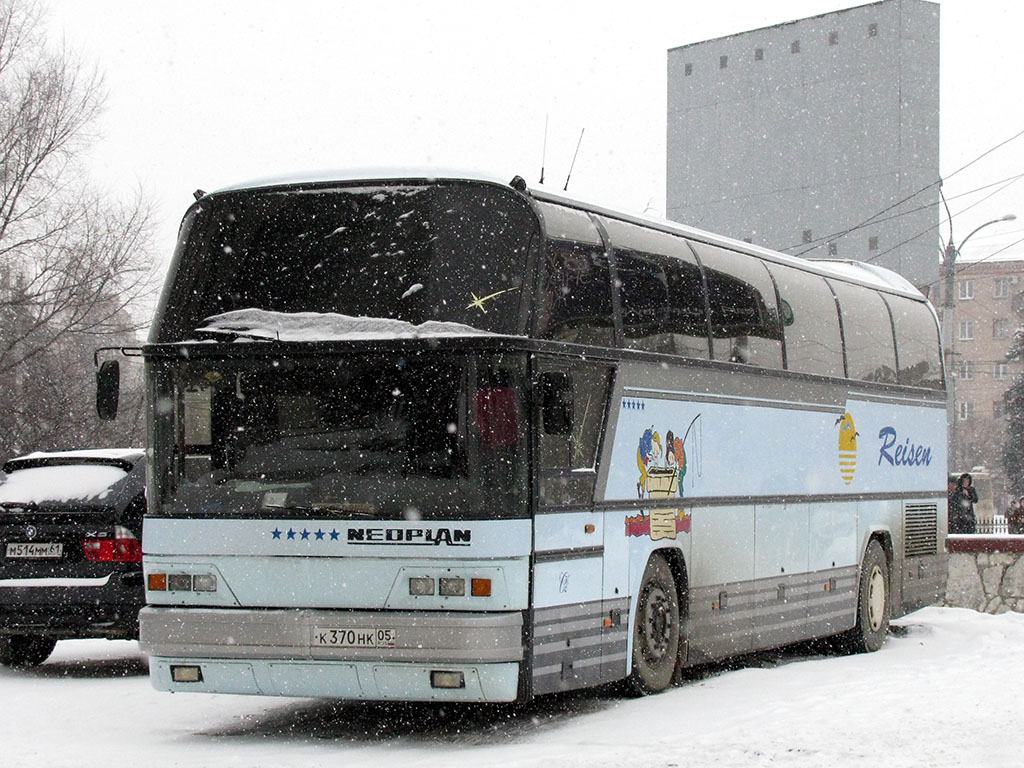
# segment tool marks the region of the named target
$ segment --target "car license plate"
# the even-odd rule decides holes
[[[61,558],[63,554],[63,544],[58,542],[53,543],[31,542],[24,543],[8,543],[6,546],[6,558],[23,558],[44,559]]]
[[[395,648],[396,633],[394,629],[374,628],[330,628],[314,627],[312,642],[316,646],[355,648]]]

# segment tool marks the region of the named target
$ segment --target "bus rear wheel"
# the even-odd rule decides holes
[[[854,652],[873,652],[881,648],[887,635],[889,624],[889,600],[890,578],[888,564],[884,551],[878,541],[872,540],[866,550],[861,570],[857,617],[857,624],[847,637],[847,647]]]
[[[645,569],[638,594],[633,633],[632,669],[629,680],[632,690],[643,695],[662,691],[671,684],[676,666],[681,640],[680,609],[678,592],[672,572],[666,560],[658,554],[653,554],[649,560]]]

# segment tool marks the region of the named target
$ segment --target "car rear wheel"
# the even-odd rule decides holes
[[[36,666],[44,662],[52,652],[56,644],[56,639],[48,637],[43,637],[23,635],[2,635],[0,639],[0,665],[17,668],[22,668]]]

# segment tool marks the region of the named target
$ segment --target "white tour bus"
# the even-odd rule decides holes
[[[811,638],[834,636],[863,651],[880,647],[891,618],[933,601],[944,583],[946,439],[944,378],[936,317],[929,303],[900,276],[864,264],[809,262],[667,222],[652,222],[491,178],[407,176],[252,184],[201,196],[187,214],[144,358],[149,398],[149,507],[144,537],[147,603],[140,616],[141,642],[157,689],[285,696],[503,702],[625,679],[641,692],[661,691],[687,666]],[[116,359],[99,368],[98,404],[108,417],[116,405]]]

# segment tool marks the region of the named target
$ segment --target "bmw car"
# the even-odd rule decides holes
[[[138,613],[144,602],[141,535],[145,505],[145,455],[141,449],[110,449],[61,452],[38,452],[6,461],[2,468],[4,477],[0,490],[0,665],[19,667],[33,666],[44,662],[60,639],[83,638],[133,639],[138,637]]]

